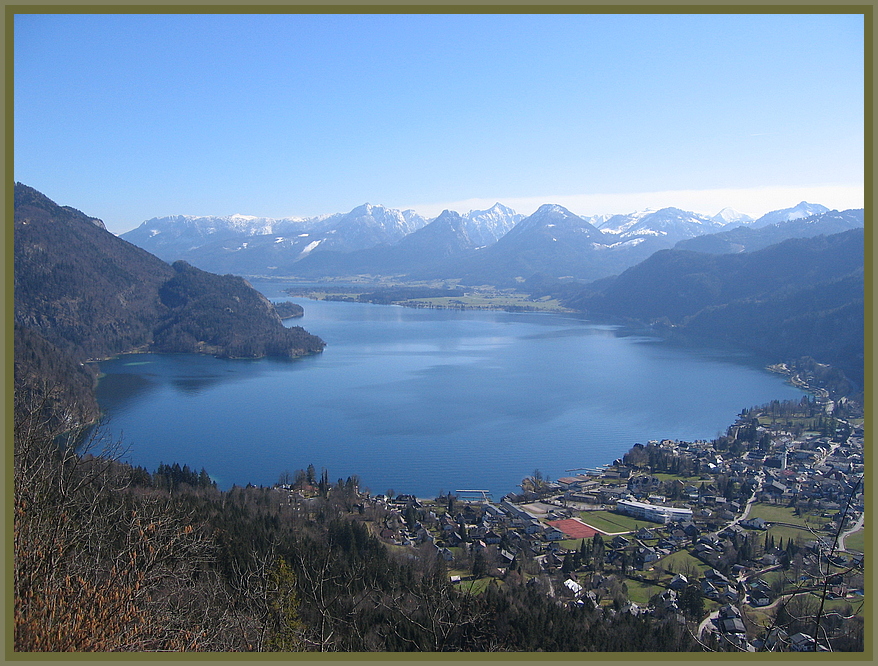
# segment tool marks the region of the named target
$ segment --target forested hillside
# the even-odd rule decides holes
[[[855,229],[841,233],[804,239],[791,239],[755,252],[721,255],[678,250],[664,250],[618,276],[590,285],[566,301],[574,309],[656,324],[676,332],[729,341],[788,362],[807,355],[819,362],[836,366],[861,387],[864,379],[864,230]]]
[[[14,264],[15,382],[37,391],[63,385],[65,391],[51,395],[65,398],[70,409],[75,402],[83,417],[94,416],[96,409],[89,385],[91,374],[83,364],[89,360],[132,351],[195,352],[234,357],[258,357],[266,355],[293,357],[321,351],[325,343],[299,327],[286,328],[271,303],[239,277],[212,275],[181,262],[170,265],[106,231],[101,222],[74,209],[59,206],[34,189],[18,183],[15,187]]]

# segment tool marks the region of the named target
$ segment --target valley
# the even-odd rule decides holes
[[[559,206],[546,204],[525,218],[502,206],[427,220],[366,204],[345,215],[280,223],[241,216],[209,220],[180,216],[145,231],[154,240],[175,227],[181,243],[164,243],[169,263],[105,231],[103,223],[20,184],[16,186],[15,359],[16,644],[22,649],[242,651],[507,650],[773,651],[862,648],[862,476],[864,356],[863,211],[826,211],[806,203],[750,222],[728,211],[716,220],[673,209],[586,220]],[[61,637],[45,629],[56,624],[69,628]],[[99,411],[110,420],[92,430]]]

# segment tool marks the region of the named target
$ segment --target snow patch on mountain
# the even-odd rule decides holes
[[[305,256],[309,254],[324,241],[321,239],[312,242],[305,246],[301,252],[299,256],[301,257]]]

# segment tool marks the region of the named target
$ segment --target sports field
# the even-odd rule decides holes
[[[600,531],[576,519],[564,519],[562,520],[548,521],[548,524],[564,532],[567,536],[574,539],[591,538]]]

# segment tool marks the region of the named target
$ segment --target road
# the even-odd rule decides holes
[[[699,641],[703,640],[703,633],[709,624],[719,616],[719,610],[709,613],[701,622],[698,627],[697,631],[696,636]]]
[[[842,533],[839,537],[837,547],[837,552],[845,551],[845,539],[852,534],[864,528],[865,512],[859,515],[859,517],[855,524],[850,528]]]

